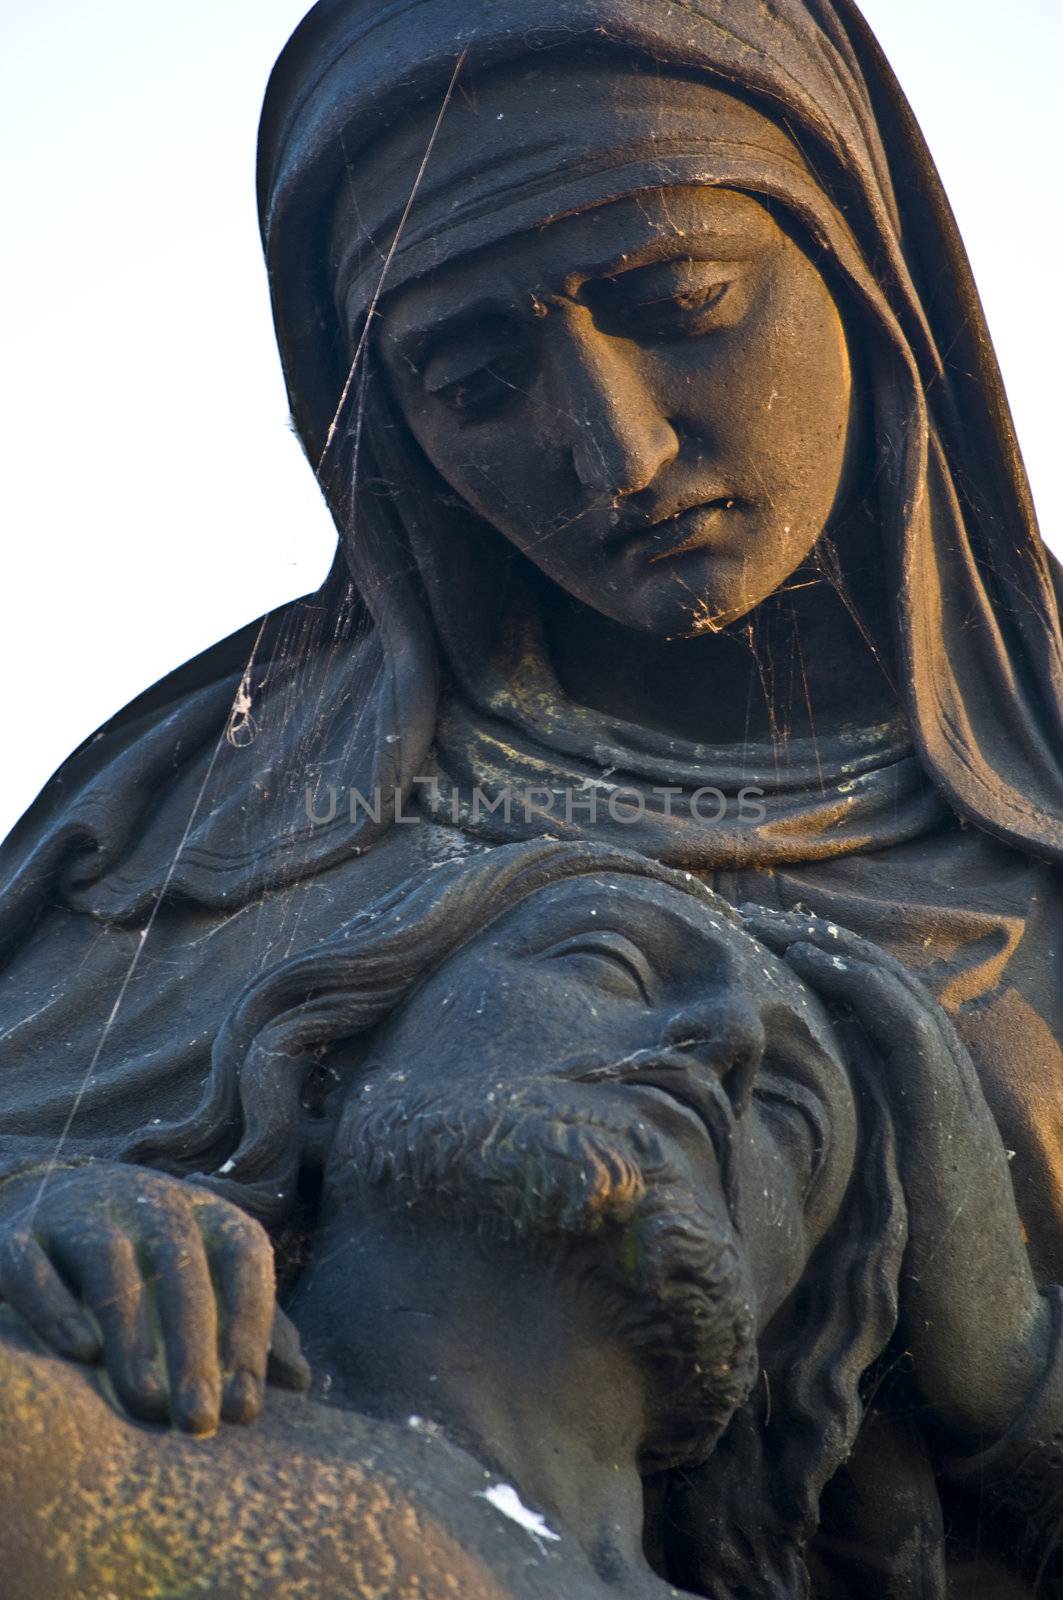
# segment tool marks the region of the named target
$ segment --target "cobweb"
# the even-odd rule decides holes
[[[726,632],[736,649],[747,654],[750,665],[744,691],[744,744],[748,753],[754,746],[753,726],[766,714],[768,738],[779,774],[785,772],[795,715],[820,764],[816,716],[795,604],[801,591],[818,586],[838,594],[874,654],[878,650],[848,592],[841,565],[825,540],[822,554],[781,588],[762,614],[728,626],[693,589],[687,606],[690,638]],[[269,714],[276,722],[295,717],[297,698],[307,730],[338,712],[325,704],[325,672],[302,680],[296,670],[277,682],[259,657],[274,619],[269,612],[261,620],[184,825],[125,968],[38,1185],[30,1216],[35,1216],[52,1177],[60,1165],[80,1113],[123,1014],[189,844],[204,813],[219,761],[228,746],[240,749],[253,745],[261,735],[257,697],[267,682],[274,692]],[[356,501],[362,460],[362,436],[366,418],[372,335],[391,270],[465,65],[467,51],[457,57],[395,231],[381,257],[372,295],[314,471],[323,486],[338,444],[350,445],[352,503]],[[236,918],[243,921],[249,968],[263,969],[296,951],[309,907],[329,889],[312,876],[285,895],[278,915],[277,897],[262,893],[201,936],[204,942]],[[371,709],[366,696],[358,696],[356,678],[362,667],[353,662],[351,688],[340,710],[347,719],[346,750],[352,751]],[[301,626],[284,623],[272,647],[273,657],[298,657]],[[357,622],[345,632],[337,618],[334,639],[325,654],[333,659],[357,638]],[[587,418],[561,411],[603,458],[601,445]],[[341,608],[355,618],[359,599],[348,580]],[[563,519],[543,528],[542,539],[555,539],[566,527]]]
[[[57,1169],[81,1107],[95,1077],[101,1059],[115,1027],[183,855],[197,823],[219,759],[227,743],[241,749],[256,740],[258,729],[253,710],[252,685],[256,659],[272,615],[266,612],[260,622],[227,717],[217,739],[184,828],[136,943],[135,948],[82,1078],[73,1097],[66,1119],[42,1175],[28,1213],[28,1225],[32,1226],[48,1186]],[[467,56],[467,48],[459,54],[392,242],[384,258],[363,327],[315,471],[320,482],[357,382],[357,403],[354,427],[352,496],[356,492],[360,445],[365,409],[365,354],[391,266],[407,225]],[[295,908],[283,953],[289,954],[295,944],[303,909]],[[270,960],[277,940],[272,940],[260,959],[263,966]]]

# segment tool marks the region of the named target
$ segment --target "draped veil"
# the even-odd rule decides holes
[[[1055,860],[1063,848],[1063,669],[1056,571],[1040,540],[1003,389],[966,256],[931,158],[891,71],[855,8],[841,0],[789,0],[766,8],[752,0],[676,5],[648,0],[597,0],[568,4],[444,4],[319,5],[276,68],[266,107],[260,151],[260,201],[280,345],[297,425],[312,460],[320,460],[346,377],[349,343],[338,331],[331,256],[321,241],[326,198],[343,179],[355,187],[365,238],[353,298],[367,304],[384,247],[396,237],[419,147],[403,155],[395,124],[421,106],[438,106],[461,50],[470,76],[528,57],[548,76],[550,59],[587,45],[641,62],[658,77],[692,78],[745,98],[792,140],[795,160],[722,140],[644,160],[641,181],[709,181],[765,195],[790,209],[844,276],[879,347],[875,396],[883,525],[909,716],[922,768],[952,808],[1003,840]],[[386,288],[513,228],[486,118],[485,149],[457,180],[440,159],[445,205],[419,194],[388,266]],[[399,656],[424,661],[439,648],[400,584],[381,580],[378,551],[346,501],[348,474],[329,477],[356,580]],[[442,545],[452,560],[456,531],[439,508],[429,537],[418,527],[424,513],[400,502],[390,513],[415,551],[447,650],[461,677],[483,676],[485,661],[463,667],[460,642],[446,638],[445,607],[461,605],[465,634],[476,573],[462,571],[463,595],[439,599],[449,580],[431,556]],[[557,162],[557,212],[633,188],[640,175],[580,146],[578,129],[543,156]],[[423,760],[425,682],[419,678],[400,724],[410,776]],[[583,747],[611,749],[610,729],[583,727]],[[532,185],[534,152],[517,175],[503,164],[504,182]],[[808,835],[789,844],[790,860],[811,852]],[[541,197],[527,219],[551,214]],[[657,102],[668,107],[667,81]]]

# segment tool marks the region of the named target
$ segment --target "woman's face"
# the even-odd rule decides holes
[[[853,449],[851,370],[843,325],[831,292],[812,261],[755,199],[724,189],[682,187],[631,196],[511,239],[396,291],[383,305],[378,345],[399,403],[421,448],[450,487],[563,589],[621,624],[666,637],[711,630],[743,615],[777,589],[807,557],[831,518]]]

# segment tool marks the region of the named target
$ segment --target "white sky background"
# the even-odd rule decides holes
[[[0,589],[0,677],[6,700],[0,759],[0,837],[5,833],[66,753],[144,686],[261,612],[318,585],[335,542],[312,475],[291,432],[272,332],[254,208],[254,147],[259,108],[272,61],[309,4],[301,0],[186,0],[175,8],[130,0],[0,0],[0,170],[5,242],[0,257],[2,585]],[[1061,367],[1060,62],[1063,57],[1063,2],[1053,0],[864,0],[864,9],[901,78],[935,153],[973,259],[1049,542],[1063,555],[1058,429]]]

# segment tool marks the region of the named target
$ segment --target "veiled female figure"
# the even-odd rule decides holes
[[[150,1130],[192,1108],[220,1025],[253,973],[326,935],[360,903],[451,855],[538,833],[607,838],[699,875],[731,901],[812,910],[877,941],[928,983],[967,1040],[1007,1147],[1036,1271],[1063,1281],[1063,995],[1058,938],[1063,821],[1063,680],[1058,571],[1041,543],[996,364],[963,248],[931,160],[891,71],[850,0],[320,0],[281,56],[266,99],[260,148],[259,199],[279,340],[297,429],[336,516],[341,548],[322,591],[228,639],[135,701],[64,766],[6,845],[3,907],[5,1054],[0,1116],[9,1165],[87,1157],[222,1166],[234,1147],[169,1153]],[[536,805],[505,807],[505,793],[532,789]]]

